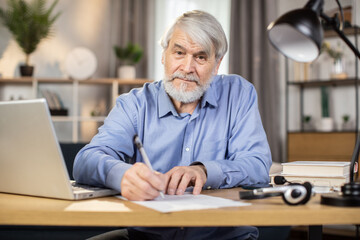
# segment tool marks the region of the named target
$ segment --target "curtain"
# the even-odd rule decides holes
[[[128,42],[139,44],[144,51],[143,57],[137,65],[136,63],[136,74],[137,78],[148,78],[148,72],[149,50],[149,42],[151,38],[149,36],[153,30],[152,26],[154,0],[112,0],[111,5],[112,10],[111,23],[111,28],[112,34],[111,38],[112,46],[117,45],[122,47],[126,46]],[[110,76],[116,76],[117,68],[119,64],[114,54],[111,54],[109,73]]]
[[[277,0],[254,0],[250,1],[246,0],[232,0],[231,10],[230,43],[229,52],[230,62],[229,73],[239,74],[254,84],[258,94],[259,109],[272,153],[273,162],[283,162],[281,129],[280,126],[280,87],[278,53],[273,49],[268,40],[266,30],[269,23],[277,18]]]

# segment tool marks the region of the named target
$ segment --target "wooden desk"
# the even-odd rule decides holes
[[[333,224],[360,224],[360,208],[351,207],[349,208],[320,205],[320,195],[315,196],[306,205],[296,206],[287,206],[280,197],[276,197],[265,199],[247,201],[253,204],[250,206],[191,211],[176,212],[172,213],[160,213],[133,203],[113,197],[108,197],[89,200],[77,201],[71,201],[24,196],[0,193],[0,225],[26,225],[49,226],[99,226],[160,226],[164,227],[181,226],[239,226],[243,225],[264,226],[303,225],[311,225],[315,226]],[[204,194],[238,200],[239,187],[234,189],[212,190],[203,191]],[[99,204],[103,203],[118,204],[120,208],[114,211],[103,209],[96,209],[92,203]],[[86,208],[74,210],[68,209],[75,204],[79,206],[84,206]]]

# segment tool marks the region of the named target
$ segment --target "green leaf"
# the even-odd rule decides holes
[[[127,47],[123,47],[115,46],[113,47],[116,57],[120,60],[121,64],[126,65],[134,65],[140,61],[143,55],[143,51],[141,47],[137,44],[133,44],[129,42],[126,46]]]
[[[60,11],[54,15],[52,14],[55,7],[59,0],[54,1],[49,8],[46,8],[46,0],[34,0],[30,2],[22,0],[8,0],[6,10],[0,8],[0,18],[5,27],[10,31],[13,37],[27,57],[36,50],[39,43],[44,39],[51,37],[53,31],[52,27],[55,21],[60,15]]]
[[[322,117],[328,117],[330,116],[329,111],[329,103],[328,88],[326,87],[321,87],[321,97],[322,113]]]

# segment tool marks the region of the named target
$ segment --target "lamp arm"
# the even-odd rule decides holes
[[[303,7],[309,9],[317,13],[317,15],[321,15],[320,14],[323,10],[324,0],[312,0],[308,1],[306,5]]]
[[[337,18],[331,18],[325,14],[321,12],[320,17],[325,20],[325,22],[332,26],[333,29],[346,44],[360,60],[360,53],[359,51],[351,42],[346,36],[343,31],[340,30],[338,26],[338,23]]]

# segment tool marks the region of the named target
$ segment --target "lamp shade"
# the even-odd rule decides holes
[[[310,62],[317,58],[320,52],[323,36],[323,30],[321,26],[320,20],[315,12],[310,9],[303,8],[291,11],[283,15],[275,21],[270,24],[267,29],[270,42],[274,47],[284,55],[298,62]]]

